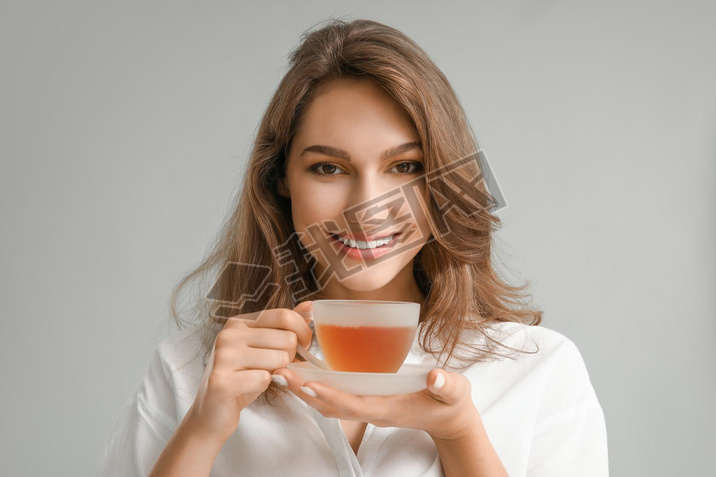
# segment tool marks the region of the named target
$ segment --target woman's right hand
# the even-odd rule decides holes
[[[213,439],[222,444],[234,433],[237,428],[241,411],[255,400],[270,384],[272,371],[285,367],[295,358],[297,342],[307,348],[311,344],[312,333],[307,320],[297,312],[308,312],[312,310],[312,302],[301,303],[292,310],[284,308],[265,310],[261,312],[244,314],[229,318],[217,336],[194,402],[187,414],[188,424],[207,438]]]

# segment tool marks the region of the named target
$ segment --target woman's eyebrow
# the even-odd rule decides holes
[[[302,151],[301,156],[308,152],[313,152],[345,160],[349,162],[351,161],[349,153],[341,149],[335,147],[322,145],[313,145],[306,148]],[[421,150],[421,143],[417,142],[408,142],[389,149],[385,151],[381,154],[381,160],[385,160],[400,154],[416,149]]]

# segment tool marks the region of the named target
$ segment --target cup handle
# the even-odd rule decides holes
[[[297,343],[297,353],[303,358],[307,361],[316,366],[322,369],[326,370],[330,370],[330,368],[325,361],[319,359],[312,354],[301,345]],[[295,311],[300,315],[306,320],[309,324],[313,322],[313,311]]]
[[[325,361],[319,359],[309,352],[301,345],[297,343],[297,353],[306,360],[312,364],[322,369],[326,370],[330,370],[330,368]]]

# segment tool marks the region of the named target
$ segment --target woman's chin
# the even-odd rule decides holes
[[[355,292],[370,292],[379,290],[389,283],[395,278],[394,274],[386,273],[384,270],[382,274],[377,270],[374,271],[366,270],[343,280],[338,280],[341,286],[342,287]]]

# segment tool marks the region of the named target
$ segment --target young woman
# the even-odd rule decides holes
[[[99,475],[201,476],[266,475],[355,476],[359,475],[490,476],[603,476],[608,474],[605,420],[578,348],[563,335],[539,326],[542,313],[525,305],[524,288],[505,284],[492,265],[491,244],[500,220],[489,211],[493,200],[485,186],[475,154],[479,149],[453,89],[428,56],[402,32],[376,22],[361,20],[348,23],[335,20],[305,35],[261,122],[238,202],[208,259],[176,286],[172,310],[181,290],[192,281],[205,279],[192,314],[201,320],[159,344],[137,393],[124,409],[112,433],[100,465]],[[421,392],[384,397],[350,395],[316,382],[304,382],[286,366],[296,358],[297,343],[320,353],[309,322],[312,301],[319,298],[418,302],[421,306],[419,333],[406,361],[434,365]]]

